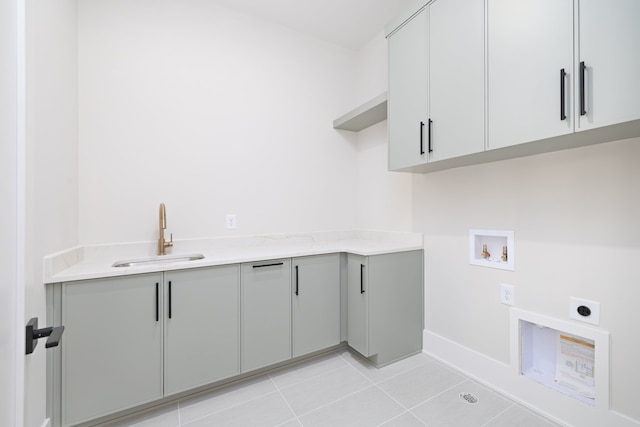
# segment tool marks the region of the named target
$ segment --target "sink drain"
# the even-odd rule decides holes
[[[459,394],[459,398],[463,401],[468,404],[474,404],[478,403],[478,399],[474,394],[465,392],[463,392]]]

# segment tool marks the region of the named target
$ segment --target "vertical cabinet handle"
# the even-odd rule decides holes
[[[364,271],[365,265],[363,264],[361,264],[360,273],[360,291],[362,295],[365,292],[364,287]]]
[[[295,267],[295,295],[299,295],[299,267],[297,264]]]
[[[423,134],[424,122],[421,121],[420,124],[420,155],[422,155],[424,154],[423,141]]]
[[[172,317],[172,283],[173,282],[169,281],[168,286],[168,318],[171,319]]]
[[[565,103],[565,85],[566,73],[564,68],[563,67],[560,71],[560,120],[562,121],[566,120]]]
[[[430,154],[433,150],[432,149],[432,142],[431,138],[432,130],[432,123],[433,123],[431,119],[429,119],[428,122],[428,151]]]
[[[156,313],[156,321],[159,321],[159,284],[160,283],[156,282],[155,291]]]
[[[580,115],[585,115],[588,113],[587,112],[585,108],[585,73],[586,67],[584,61],[580,62]]]

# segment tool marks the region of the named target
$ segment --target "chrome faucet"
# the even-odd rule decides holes
[[[166,255],[166,248],[173,246],[172,237],[172,232],[170,235],[170,242],[165,241],[164,232],[166,228],[166,209],[164,203],[161,203],[159,209],[159,230],[158,251],[158,255]]]

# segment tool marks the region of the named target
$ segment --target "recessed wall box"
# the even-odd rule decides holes
[[[514,231],[469,229],[469,264],[514,271],[515,259]]]
[[[511,346],[511,360],[513,367],[521,377],[533,380],[549,388],[551,393],[558,392],[592,406],[609,410],[609,333],[595,328],[553,318],[511,307],[510,312]]]

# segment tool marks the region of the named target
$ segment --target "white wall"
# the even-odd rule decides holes
[[[331,122],[354,105],[355,53],[283,28],[244,16],[203,0],[113,0],[85,0],[79,3],[80,205],[80,240],[82,244],[157,240],[158,203],[163,202],[167,205],[167,232],[173,232],[174,239],[323,230],[352,229],[356,224],[356,151],[354,138],[332,129]],[[229,231],[224,228],[226,213],[237,214],[237,230]]]
[[[499,283],[515,284],[517,306],[566,320],[570,294],[602,302],[602,328],[612,332],[612,408],[638,420],[640,412],[634,400],[634,356],[640,349],[640,339],[633,329],[639,318],[634,310],[640,273],[633,268],[639,254],[639,169],[633,162],[640,155],[639,140],[617,142],[567,151],[422,175],[387,173],[386,121],[358,133],[332,130],[330,121],[386,90],[386,41],[381,33],[357,54],[261,21],[243,16],[201,0],[169,1],[84,0],[78,4],[79,147],[75,133],[75,0],[56,0],[31,9],[35,24],[31,47],[29,165],[29,209],[31,270],[27,297],[33,302],[27,314],[44,318],[40,266],[42,255],[77,244],[156,240],[158,203],[167,203],[168,229],[177,239],[247,234],[359,228],[424,231],[426,237],[426,330],[497,361],[509,364],[508,308],[498,302]],[[468,228],[510,229],[516,232],[516,273],[468,266]],[[27,392],[39,409],[28,416],[29,425],[40,425],[44,413],[43,351],[32,359]],[[224,230],[224,214],[238,214],[238,230]]]
[[[3,202],[3,206],[0,210],[0,223],[2,237],[0,241],[0,269],[3,273],[3,279],[0,283],[0,425],[9,426],[16,425],[16,377],[18,373],[17,348],[20,342],[16,332],[18,328],[16,319],[18,283],[17,264],[17,215],[18,207],[17,203],[18,113],[18,38],[17,19],[18,1],[2,1],[0,5],[0,26],[3,30],[0,40],[0,56],[2,63],[0,70],[0,142],[0,198]]]
[[[42,261],[44,255],[75,246],[78,242],[78,188],[77,103],[76,0],[53,0],[44,2],[38,1],[27,2],[27,78],[26,187],[26,291],[25,323],[30,317],[38,317],[41,326],[46,326],[45,287],[42,282]],[[46,376],[46,350],[42,342],[34,353],[25,357],[25,426],[41,426],[45,418]]]
[[[411,174],[388,172],[388,147],[387,120],[358,132],[354,137],[357,142],[357,203],[356,207],[357,227],[363,229],[375,229],[399,231],[411,231],[412,197],[412,179]],[[377,36],[359,50],[357,56],[357,76],[354,82],[356,92],[354,108],[388,90],[387,41],[382,31]]]
[[[636,308],[640,295],[640,270],[636,267],[640,256],[640,198],[638,192],[640,181],[640,138],[571,150],[414,176],[413,183],[413,231],[425,232],[425,322],[427,331],[499,362],[509,364],[509,326],[508,307],[499,303],[499,287],[501,282],[514,285],[517,307],[568,321],[569,297],[576,296],[601,302],[601,329],[611,332],[611,409],[640,421],[640,408],[637,404],[637,356],[640,351],[640,336],[637,331],[640,313]],[[469,228],[515,230],[515,272],[472,266],[468,264],[468,232]],[[478,365],[472,374],[491,382]],[[439,348],[426,348],[437,355]]]

